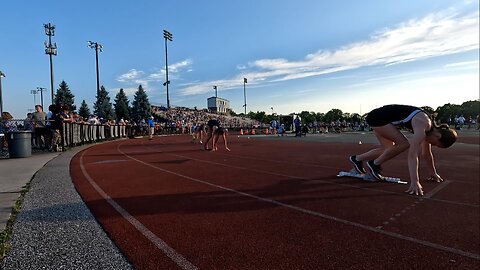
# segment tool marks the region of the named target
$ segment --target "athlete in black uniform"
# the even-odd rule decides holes
[[[213,135],[214,130],[220,127],[220,122],[216,119],[211,116],[210,115],[210,119],[207,123],[207,137],[205,141],[204,148],[206,150],[210,150],[208,147],[208,143],[212,137]],[[213,142],[212,144],[212,149],[213,147]]]
[[[231,150],[228,148],[226,136],[228,131],[224,128],[222,127],[218,127],[213,133],[213,146],[212,150],[215,151],[219,150],[218,149],[218,141],[220,137],[222,137],[224,141],[224,145],[226,150],[229,151]]]
[[[444,149],[451,146],[457,140],[457,133],[445,124],[437,126],[430,115],[420,108],[404,105],[387,105],[382,107],[375,109],[368,114],[366,121],[372,128],[382,147],[373,149],[365,153],[350,157],[350,161],[354,164],[354,167],[358,173],[364,173],[366,172],[362,165],[362,161],[366,161],[370,173],[378,180],[384,179],[380,173],[380,165],[408,149],[408,164],[411,183],[409,188],[406,192],[417,195],[423,195],[423,191],[419,179],[418,167],[419,157],[423,157],[427,165],[428,174],[430,175],[429,179],[438,182],[444,181],[438,174],[435,167],[433,155],[431,149],[431,144]],[[400,131],[403,128],[409,130],[414,134],[409,141]]]

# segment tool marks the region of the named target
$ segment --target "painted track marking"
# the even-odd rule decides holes
[[[267,174],[294,179],[305,180],[310,180],[306,178],[278,173],[262,170],[257,169],[253,169],[225,164],[211,161],[207,161],[187,156],[183,155],[175,154],[160,151],[155,153],[161,153],[172,156],[191,159],[192,160],[204,163],[218,165],[226,167],[233,168]],[[357,189],[374,191],[388,194],[403,195],[402,193],[373,188],[365,187],[360,187],[356,185],[352,185],[333,181],[323,180],[312,180],[320,183],[328,183],[348,187],[357,188]],[[478,205],[451,201],[433,198],[424,196],[423,198],[430,200],[435,201],[451,204],[465,206],[474,207],[478,208],[480,206]],[[259,160],[268,161],[270,160],[261,159],[257,159]],[[413,195],[405,195],[411,197]],[[334,168],[337,170],[339,168]],[[147,149],[150,150],[150,148]]]
[[[183,269],[193,270],[198,268],[177,252],[172,248],[164,241],[158,237],[117,203],[99,186],[96,183],[86,170],[83,161],[84,155],[88,150],[87,148],[82,154],[80,158],[80,164],[81,170],[86,179],[99,194],[125,219],[133,226],[143,235],[163,252],[167,256],[174,261],[177,265]]]
[[[387,231],[363,224],[350,221],[325,214],[310,210],[271,199],[258,196],[219,185],[215,184],[185,175],[156,166],[131,156],[119,149],[122,144],[117,144],[117,151],[127,157],[144,165],[166,173],[167,173],[192,181],[241,195],[272,204],[280,206],[303,213],[348,225],[358,228],[388,236],[398,239],[407,241],[443,251],[478,260],[480,260],[480,255],[450,247],[445,246],[427,241]]]

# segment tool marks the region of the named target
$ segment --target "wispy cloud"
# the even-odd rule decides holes
[[[169,65],[169,76],[173,79],[178,78],[177,74],[184,70],[188,71],[189,73],[192,69],[191,67],[193,63],[192,59],[187,59],[180,62]],[[148,80],[155,81],[163,81],[165,80],[166,70],[164,67],[157,72],[150,74],[147,78]]]
[[[477,61],[466,61],[454,63],[444,65],[445,68],[450,68],[467,67],[475,67],[475,65],[478,69],[479,63],[478,59]]]
[[[166,70],[163,68],[156,72],[151,73],[146,75],[146,72],[134,69],[129,70],[128,72],[117,77],[117,81],[123,83],[127,85],[136,84],[142,84],[145,89],[149,82],[158,81],[164,81],[165,79]],[[169,65],[169,74],[172,79],[177,77],[179,73],[185,70],[189,73],[192,69],[193,60],[187,59],[180,62]]]
[[[143,76],[144,74],[144,72],[143,71],[139,71],[135,69],[132,69],[128,71],[128,72],[117,77],[117,81],[122,82],[129,82],[134,81]]]
[[[332,73],[369,66],[380,65],[391,65],[420,60],[428,58],[469,51],[479,48],[479,12],[461,15],[452,10],[448,10],[428,15],[419,19],[413,19],[391,28],[386,28],[373,34],[369,39],[349,44],[334,50],[320,50],[307,56],[301,61],[291,61],[287,59],[261,59],[250,62],[248,66],[238,65],[237,68],[241,70],[242,74],[237,75],[230,79],[219,81],[202,82],[181,89],[183,95],[202,94],[211,91],[211,85],[220,85],[222,89],[239,88],[242,84],[245,76],[250,84],[258,84],[264,82],[284,81]]]

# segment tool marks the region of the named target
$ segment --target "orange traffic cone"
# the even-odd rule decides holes
[[[252,129],[251,134],[254,135],[255,135],[255,129]]]
[[[244,135],[243,129],[240,130],[240,135]]]
[[[270,129],[266,128],[265,133],[267,135],[269,135],[269,130]]]

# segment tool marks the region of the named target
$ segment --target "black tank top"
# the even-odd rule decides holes
[[[413,131],[413,128],[411,122],[412,118],[417,114],[421,112],[426,113],[431,119],[431,116],[427,112],[420,108],[412,106],[406,105],[387,105],[373,110],[367,115],[366,120],[367,124],[373,127],[383,126],[389,124],[391,124],[400,128],[404,128]]]

